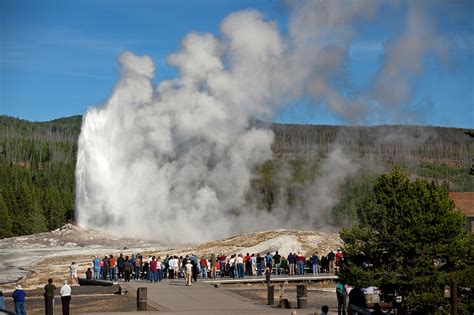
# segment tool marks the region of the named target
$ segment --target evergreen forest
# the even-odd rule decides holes
[[[264,211],[271,211],[275,207],[284,205],[290,212],[302,207],[310,207],[301,191],[312,185],[325,183],[317,180],[324,174],[325,165],[331,158],[331,153],[338,149],[353,165],[353,170],[345,177],[341,187],[333,192],[338,201],[331,210],[331,218],[326,222],[338,226],[348,226],[360,217],[360,203],[378,176],[398,164],[412,176],[435,181],[450,191],[474,191],[473,176],[468,175],[473,153],[473,142],[463,129],[425,126],[377,126],[371,127],[271,124],[255,121],[254,126],[271,128],[276,135],[272,148],[274,155],[273,159],[255,168],[248,199]],[[7,116],[0,116],[0,238],[36,233],[55,229],[74,219],[75,187],[75,169],[78,138],[83,116],[73,116],[45,122],[31,122]]]

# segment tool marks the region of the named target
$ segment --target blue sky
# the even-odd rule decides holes
[[[144,1],[110,0],[85,1],[52,0],[1,0],[0,5],[0,113],[30,120],[41,121],[78,114],[84,114],[88,107],[101,105],[111,93],[120,75],[117,57],[125,51],[149,55],[157,65],[155,82],[174,77],[177,72],[166,64],[166,57],[179,49],[181,40],[190,31],[209,32],[219,36],[219,23],[230,13],[251,8],[258,10],[269,20],[275,20],[283,35],[287,33],[288,9],[281,1],[169,0]],[[449,48],[448,58],[441,60],[428,54],[424,57],[422,73],[407,79],[413,92],[404,105],[408,112],[416,112],[415,118],[404,120],[400,122],[469,128],[474,128],[474,7],[471,1],[434,1],[424,3],[427,14],[435,26],[440,37],[446,37]],[[341,94],[348,95],[369,89],[383,62],[384,49],[398,33],[403,33],[404,4],[394,8],[382,8],[371,22],[360,21],[351,25],[356,33],[351,42],[343,71]],[[370,118],[357,122],[347,122],[326,106],[324,99],[319,101],[301,99],[277,111],[272,119],[277,122],[327,124],[342,124],[347,123],[374,124],[399,121],[391,119]]]

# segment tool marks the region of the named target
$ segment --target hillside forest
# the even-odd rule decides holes
[[[370,190],[378,175],[392,169],[395,164],[399,165],[412,176],[436,181],[450,191],[474,191],[473,176],[469,175],[473,153],[473,141],[463,129],[426,126],[376,126],[372,127],[271,124],[258,122],[252,123],[257,127],[271,128],[276,135],[272,148],[274,158],[255,168],[247,201],[263,211],[272,211],[277,208],[283,208],[296,213],[303,208],[319,211],[322,219],[312,223],[314,227],[335,226],[349,226],[364,214],[357,212],[364,197]],[[31,122],[7,116],[0,116],[0,238],[36,233],[55,229],[74,220],[75,186],[75,170],[78,138],[83,116],[75,116],[44,122]],[[324,206],[318,205],[307,196],[313,194],[314,187],[326,187],[318,190],[320,196],[328,196],[328,201]],[[341,168],[334,162],[343,159],[345,167]]]

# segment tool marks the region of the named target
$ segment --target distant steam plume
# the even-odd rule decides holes
[[[309,190],[311,209],[302,209],[303,215],[290,215],[282,208],[272,213],[262,212],[245,202],[253,167],[272,158],[271,146],[273,139],[272,131],[252,127],[248,122],[251,117],[270,118],[275,108],[308,97],[316,103],[322,101],[337,115],[350,121],[363,120],[376,108],[382,110],[386,105],[393,109],[410,95],[409,84],[403,83],[404,77],[416,75],[423,69],[399,68],[398,50],[404,51],[416,64],[427,50],[439,49],[440,42],[420,43],[421,39],[435,30],[427,27],[419,36],[408,32],[414,25],[412,14],[407,19],[407,32],[387,46],[386,57],[372,88],[354,98],[345,97],[331,82],[346,61],[348,48],[354,36],[351,26],[355,21],[372,19],[379,9],[379,1],[372,0],[356,1],[289,1],[290,15],[287,36],[282,34],[275,23],[267,20],[257,11],[249,10],[230,14],[221,24],[221,35],[190,33],[183,39],[181,50],[168,58],[168,63],[178,69],[180,75],[176,79],[160,82],[156,87],[152,82],[155,69],[153,61],[147,56],[139,57],[127,51],[118,58],[122,69],[122,76],[110,98],[102,108],[91,108],[85,116],[80,137],[77,167],[77,219],[80,225],[100,227],[121,235],[181,242],[206,240],[244,231],[285,227],[309,227],[324,211],[323,222],[328,222],[328,209],[336,203],[333,198],[322,203],[320,198],[327,198],[328,191],[341,184],[345,176],[352,174],[348,160],[339,149],[329,155],[332,161],[324,162],[322,172],[327,181]],[[388,90],[386,85],[394,76],[400,84],[395,94]],[[333,173],[330,168],[338,168],[341,172]]]

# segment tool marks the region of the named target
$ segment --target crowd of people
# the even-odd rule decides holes
[[[187,278],[188,273],[191,280],[197,281],[197,277],[206,278],[226,277],[235,278],[243,278],[247,276],[262,276],[268,270],[276,275],[285,274],[291,276],[309,274],[318,275],[322,273],[334,273],[343,259],[342,251],[335,252],[331,251],[326,255],[321,256],[316,253],[304,256],[301,252],[290,253],[286,256],[280,255],[278,251],[273,254],[269,252],[265,254],[257,253],[238,254],[226,255],[222,254],[218,255],[212,254],[207,256],[191,254],[185,256],[167,255],[163,257],[150,255],[147,257],[140,254],[125,255],[121,254],[116,258],[112,255],[108,255],[101,258],[97,256],[93,259],[91,267],[86,271],[86,278],[90,280],[108,280],[115,281],[119,279],[126,281],[143,279],[152,282],[158,282],[164,279]]]

